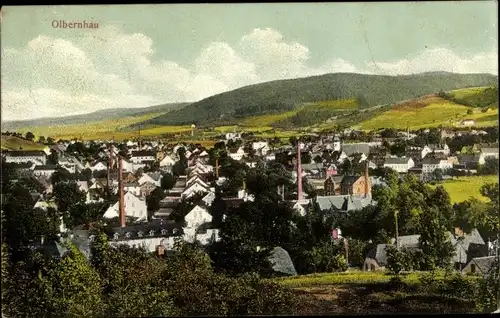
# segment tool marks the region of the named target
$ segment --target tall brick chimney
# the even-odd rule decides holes
[[[365,198],[367,197],[370,191],[370,182],[368,166],[368,160],[369,159],[365,160],[365,169],[364,173],[365,189]]]
[[[118,171],[119,201],[119,205],[120,223],[122,228],[126,226],[125,216],[124,203],[124,193],[122,175],[122,159],[120,155],[118,158],[118,167],[119,171]]]
[[[110,194],[110,186],[111,176],[113,169],[114,162],[113,157],[113,149],[112,144],[110,144],[109,149],[109,159],[107,175],[107,184],[108,194]]]
[[[297,145],[297,192],[298,200],[302,200],[303,198],[302,181],[302,177],[301,158],[301,147],[300,140]]]

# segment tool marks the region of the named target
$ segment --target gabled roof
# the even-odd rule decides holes
[[[494,256],[489,256],[485,257],[480,257],[474,258],[465,266],[468,267],[468,265],[472,263],[475,264],[482,274],[488,274],[493,266],[496,257]]]
[[[48,171],[52,170],[56,170],[57,169],[57,165],[36,165],[34,168],[34,170],[40,171],[43,170]]]
[[[357,144],[343,144],[341,150],[348,156],[354,155],[354,154],[358,153],[362,153],[368,155],[370,152],[370,148],[369,144],[361,143]]]
[[[31,157],[42,156],[42,157],[46,156],[46,153],[42,151],[8,151],[10,152],[6,152],[7,156],[14,157]]]
[[[151,156],[155,157],[156,155],[154,151],[132,151],[131,157],[146,157]]]
[[[344,176],[341,182],[342,185],[345,186],[349,186],[353,184],[361,178],[361,176]]]
[[[390,158],[386,158],[384,164],[407,164],[408,162],[411,158],[394,158],[388,157]]]

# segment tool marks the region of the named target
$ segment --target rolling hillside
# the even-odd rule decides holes
[[[67,126],[80,124],[84,124],[90,122],[104,121],[117,119],[125,117],[145,115],[152,113],[161,113],[159,115],[175,109],[182,108],[190,103],[172,103],[170,104],[165,104],[143,108],[120,108],[101,110],[87,114],[61,117],[55,118],[45,118],[21,121],[8,121],[2,122],[2,131],[10,131],[8,130],[16,131],[25,130],[24,128],[40,127]]]
[[[274,81],[248,86],[213,96],[207,98],[159,117],[147,120],[144,124],[163,125],[184,125],[193,123],[205,126],[211,125],[216,126],[221,123],[230,124],[240,121],[247,117],[268,114],[279,114],[295,110],[297,106],[315,102],[348,99],[357,99],[360,108],[367,108],[377,105],[394,103],[442,91],[448,91],[461,88],[497,85],[498,77],[490,74],[459,74],[438,72],[403,76],[388,76],[345,73],[339,73],[303,78]]]
[[[465,119],[471,119],[475,121],[474,127],[498,126],[498,101],[487,101],[488,109],[461,104],[439,96],[440,94],[435,94],[397,104],[387,110],[353,126],[360,129],[367,130],[386,128],[406,129],[407,125],[410,129],[416,129],[443,126],[448,127],[461,127],[461,121]],[[469,98],[479,100],[488,100],[484,98],[485,89],[467,89],[475,94],[469,94]],[[446,94],[449,95],[456,94],[458,91],[452,91]]]
[[[46,147],[45,145],[41,144],[21,138],[15,136],[11,136],[1,135],[0,144],[2,150],[23,150],[27,151],[42,150]]]

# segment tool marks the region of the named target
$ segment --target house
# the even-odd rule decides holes
[[[10,164],[16,171],[19,175],[30,176],[34,170],[36,164],[32,163],[10,163]]]
[[[155,252],[160,245],[165,250],[172,250],[176,238],[182,238],[184,234],[182,223],[170,222],[160,219],[155,219],[150,222],[139,224],[128,225],[125,227],[118,227],[114,228],[108,233],[109,237],[109,243],[111,246],[126,245],[133,247],[143,247],[149,252]],[[90,236],[88,240],[92,241],[94,237]]]
[[[472,119],[465,119],[461,121],[460,124],[462,126],[473,126],[475,123],[476,122]]]
[[[388,246],[394,246],[395,243],[395,239],[392,239],[391,244],[379,244],[368,252],[363,265],[363,270],[368,271],[372,271],[380,269],[384,269],[387,265],[387,255],[386,250]],[[404,247],[411,250],[419,249],[419,241],[420,235],[409,235],[398,237],[397,245],[400,247]]]
[[[371,196],[371,179],[367,176],[344,176],[340,184],[340,190],[342,195],[365,196]]]
[[[133,193],[135,196],[140,197],[141,197],[141,189],[140,184],[136,181],[132,182],[124,183],[124,191]]]
[[[431,148],[427,147],[429,146],[426,146],[422,147],[408,147],[405,149],[406,155],[406,157],[411,157],[414,161],[415,163],[420,162],[421,159],[425,158],[428,154],[432,152]]]
[[[324,194],[327,196],[341,195],[341,190],[340,186],[343,178],[345,177],[343,176],[329,176],[324,182]]]
[[[148,215],[147,208],[145,200],[142,200],[130,192],[126,192],[124,196],[124,209],[126,217],[132,217],[137,218],[138,221],[144,221],[148,219]],[[108,219],[115,218],[119,217],[119,202],[116,202],[114,205],[110,206],[106,212],[105,212],[103,217]]]
[[[39,208],[45,210],[49,209],[47,208],[52,208],[56,210],[58,208],[56,203],[54,202],[56,201],[47,201],[40,199],[35,203],[35,204],[33,208]]]
[[[55,165],[36,165],[35,167],[34,165],[33,174],[36,176],[40,176],[51,177],[53,173],[57,170],[57,166]]]
[[[201,199],[202,203],[206,206],[211,206],[213,201],[214,201],[215,197],[215,193],[213,192],[209,192]]]
[[[140,164],[151,163],[156,161],[156,153],[153,151],[132,151],[131,158],[132,163],[136,164]]]
[[[188,198],[196,194],[197,193],[205,193],[210,192],[210,189],[204,186],[198,182],[194,182],[184,190],[181,194],[182,197],[184,198]]]
[[[482,238],[477,229],[473,229],[470,233],[465,233],[456,227],[454,233],[448,232],[448,236],[452,244],[455,248],[454,262],[457,268],[460,268],[474,258],[479,257],[488,256],[488,247]]]
[[[428,145],[428,148],[434,153],[439,153],[444,155],[447,156],[450,154],[450,150],[447,144],[446,143],[442,145],[433,145],[435,144]]]
[[[158,186],[155,184],[151,182],[144,182],[144,183],[140,185],[140,196],[142,197],[146,197],[150,195]]]
[[[370,152],[370,145],[367,143],[355,143],[351,144],[342,144],[342,146],[341,150],[347,157],[351,157],[355,154],[362,154],[365,156],[365,160],[367,158]]]
[[[6,153],[5,160],[8,163],[36,163],[41,165],[45,165],[47,160],[47,156],[45,152],[41,151],[10,151]]]
[[[140,184],[139,185],[145,184],[143,183],[149,182],[159,187],[161,186],[161,175],[157,174],[143,173],[139,179],[136,181]]]
[[[107,165],[102,162],[97,162],[96,164],[89,168],[94,172],[95,171],[104,171],[108,169]]]
[[[232,148],[228,149],[228,156],[234,160],[239,161],[242,159],[245,154],[243,147],[238,147],[240,148]]]
[[[267,141],[259,141],[257,142],[253,142],[252,145],[252,149],[255,150],[256,154],[263,156],[266,156],[270,149]]]
[[[198,205],[197,205],[184,217],[185,221],[187,224],[186,228],[196,228],[205,223],[211,222],[212,220],[212,216],[208,211],[207,209]]]
[[[386,168],[390,168],[400,173],[407,173],[409,169],[413,168],[415,165],[414,161],[410,158],[402,157],[403,158],[392,157],[388,157],[390,158],[386,158],[383,167]]]
[[[241,139],[241,133],[238,133],[234,132],[232,133],[226,133],[225,136],[225,140],[227,141],[231,140],[235,141],[236,140]]]
[[[483,165],[485,163],[485,159],[484,154],[480,153],[481,154],[458,154],[457,156],[458,164],[464,168],[462,169],[470,169],[475,170],[477,169],[479,165]]]
[[[493,157],[497,159],[499,159],[499,145],[497,144],[487,144],[485,145],[483,144],[479,146],[479,147],[481,154],[485,157],[483,158]]]
[[[495,263],[496,256],[486,256],[484,257],[480,257],[474,258],[468,262],[464,268],[462,269],[462,273],[476,274],[485,275],[489,274],[490,271],[493,267],[494,261]]]
[[[429,175],[427,174],[432,174],[436,169],[440,169],[444,171],[453,168],[453,163],[448,160],[435,158],[424,158],[422,162],[422,174]]]
[[[326,169],[325,173],[327,178],[331,176],[333,176],[337,175],[338,171],[337,166],[333,164],[330,164]]]
[[[165,155],[162,160],[159,162],[159,166],[162,167],[170,167],[174,165],[176,161],[170,156],[169,155]]]
[[[196,175],[192,177],[186,182],[186,186],[188,187],[192,184],[196,182],[202,185],[203,187],[208,188],[209,188],[209,185],[203,181],[199,175]]]

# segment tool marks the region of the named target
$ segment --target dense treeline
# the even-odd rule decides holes
[[[472,107],[476,107],[480,108],[487,107],[498,107],[498,86],[490,87],[486,88],[479,94],[471,94],[461,97],[454,96],[453,94],[442,92],[439,93],[440,97],[442,97],[455,103]]]

